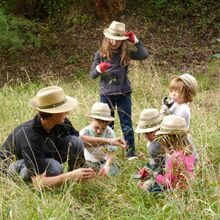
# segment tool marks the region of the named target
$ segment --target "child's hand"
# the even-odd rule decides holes
[[[140,174],[140,178],[141,180],[145,180],[149,178],[150,176],[149,172],[147,171],[146,167],[142,167],[144,168],[140,169],[139,174]]]
[[[162,107],[160,111],[161,114],[169,115],[170,113],[170,108],[174,103],[174,101],[173,100],[168,98],[169,97],[164,97],[162,101]]]
[[[173,100],[168,98],[169,97],[164,97],[163,100],[163,105],[165,105],[169,108],[171,108],[171,107],[174,103],[174,101]]]
[[[159,173],[155,171],[146,166],[143,168],[141,169],[145,169],[145,172],[148,173],[149,176],[152,177],[156,178],[156,177],[158,174]]]
[[[105,73],[106,71],[111,65],[109,62],[102,62],[96,66],[96,70],[100,73]]]
[[[110,139],[110,145],[113,145],[121,147],[124,149],[126,149],[127,148],[126,141],[123,139],[119,137],[118,138],[114,138]]]
[[[128,39],[131,43],[135,44],[139,42],[137,41],[139,41],[134,33],[135,32],[129,31],[131,32],[127,32],[126,31],[125,36],[130,37]]]

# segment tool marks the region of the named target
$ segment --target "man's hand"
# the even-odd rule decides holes
[[[78,181],[86,181],[92,178],[96,175],[94,170],[90,168],[80,168],[69,172],[69,178],[67,179],[70,179]]]
[[[122,149],[126,149],[127,148],[126,143],[127,142],[123,139],[119,137],[118,138],[114,138],[110,139],[110,145],[118,146],[124,148]]]
[[[105,73],[106,71],[111,65],[109,62],[102,62],[96,66],[96,70],[100,73]]]
[[[128,39],[131,43],[135,44],[139,42],[137,41],[139,41],[134,33],[135,32],[129,31],[131,32],[127,32],[126,31],[125,36],[130,37]]]

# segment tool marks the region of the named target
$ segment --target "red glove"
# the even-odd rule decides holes
[[[107,62],[100,62],[102,63],[98,64],[96,68],[98,72],[103,73],[105,73],[107,69],[111,66],[111,64]]]
[[[133,33],[135,32],[127,32],[126,31],[125,36],[129,37],[128,40],[132,43],[134,44],[138,42],[138,40],[135,34]]]
[[[146,170],[144,166],[141,170],[140,168],[139,174],[141,175],[140,179],[144,180],[148,178],[149,178],[149,174],[147,170]]]

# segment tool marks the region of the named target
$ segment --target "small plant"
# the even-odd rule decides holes
[[[20,17],[19,18],[14,16],[14,15],[9,14],[5,14],[4,10],[0,8],[0,50],[3,49],[10,49],[14,50],[22,48],[23,46],[24,45],[28,43],[40,47],[40,41],[36,35],[35,34],[36,28],[36,24],[33,22],[24,18]]]

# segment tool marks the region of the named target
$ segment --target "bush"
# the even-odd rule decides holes
[[[35,36],[36,29],[36,25],[34,22],[21,17],[17,17],[13,15],[8,14],[7,15],[3,9],[0,9],[0,49],[12,49],[10,50],[22,48],[23,45],[27,43],[31,43],[35,45],[36,46],[40,46],[40,42],[36,35]]]

